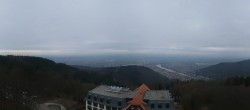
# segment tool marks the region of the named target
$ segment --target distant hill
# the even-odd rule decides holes
[[[59,94],[74,93],[72,92],[77,91],[76,85],[78,86],[82,83],[100,84],[115,85],[122,85],[126,86],[131,85],[139,85],[142,83],[162,83],[168,81],[167,78],[152,70],[146,67],[140,66],[123,66],[119,67],[97,68],[86,67],[79,69],[65,64],[59,63],[55,63],[54,61],[47,59],[38,57],[24,56],[14,56],[8,55],[10,56],[0,56],[0,87],[9,86],[15,86],[16,88],[20,88],[28,90],[38,95],[43,95],[45,96]],[[70,92],[66,91],[71,88]]]
[[[130,65],[132,66],[126,66],[114,67],[110,67],[99,69],[98,71],[105,74],[110,74],[108,75],[112,76],[115,81],[118,81],[122,84],[133,84],[140,85],[142,83],[150,84],[155,83],[160,83],[167,82],[168,80],[168,78],[146,67],[142,66]]]
[[[250,76],[250,60],[246,60],[238,62],[225,63],[221,63],[207,67],[197,71],[196,72],[197,75],[200,75],[212,78],[219,79],[224,79],[229,77],[240,76]]]
[[[106,83],[111,81],[122,85],[139,85],[142,83],[150,84],[155,83],[164,83],[169,81],[170,80],[166,77],[154,71],[147,67],[134,65],[130,65],[130,66],[109,67],[98,68],[94,68],[83,66],[73,66],[80,69],[98,73],[101,77],[102,76],[104,82],[106,82]]]
[[[0,56],[0,70],[1,74],[0,75],[1,79],[0,83],[1,85],[1,81],[5,81],[10,84],[13,80],[13,83],[27,84],[30,83],[32,84],[29,86],[35,86],[39,85],[49,86],[48,82],[49,83],[53,83],[54,81],[73,79],[72,80],[90,83],[116,85],[114,84],[131,85],[139,85],[142,83],[158,83],[167,82],[169,79],[152,70],[146,67],[140,66],[124,66],[118,67],[96,68],[80,66],[70,66],[65,64],[59,63],[55,63],[54,61],[47,59],[38,57],[22,56],[14,56],[8,55],[10,56]],[[38,90],[37,88],[33,90]]]
[[[23,56],[15,56],[10,55],[6,56],[0,56],[0,66],[1,70],[17,68],[23,69],[34,70],[39,70],[39,69],[55,71],[68,72],[77,71],[78,69],[72,67],[65,64],[59,63],[55,63],[54,61],[47,59],[39,57]],[[9,68],[4,68],[4,67],[8,67]]]

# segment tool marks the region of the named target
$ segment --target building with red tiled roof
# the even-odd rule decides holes
[[[123,109],[126,110],[134,110],[134,108],[136,108],[142,110],[147,110],[145,106],[146,104],[146,102],[144,102],[143,98],[146,92],[150,90],[145,84],[142,84],[138,89],[137,87],[137,91],[132,100],[128,102],[128,106]]]
[[[86,110],[174,110],[174,103],[168,90],[150,90],[148,86],[144,84],[143,84],[133,91],[128,88],[112,86],[101,85],[94,89],[88,92],[88,94],[86,98],[85,97],[86,105]]]

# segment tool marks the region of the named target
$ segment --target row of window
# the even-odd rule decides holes
[[[98,107],[98,104],[94,102],[93,105],[94,107]],[[103,104],[99,104],[100,109],[101,108],[104,108],[104,105]],[[87,105],[91,105],[91,102],[90,101],[86,102],[89,104]]]
[[[94,96],[93,99],[94,101],[107,102],[105,103],[110,104],[111,102],[111,100],[109,99],[99,98],[96,96]],[[120,102],[119,100],[117,103],[118,106],[121,106],[122,104],[121,100]],[[93,98],[89,95],[88,98],[89,99]],[[98,101],[98,99],[99,99],[99,100]]]
[[[117,107],[106,106],[106,110],[111,110],[112,109],[112,110],[121,110],[121,108],[117,108]],[[92,107],[90,106],[87,107],[88,110],[92,110]],[[104,109],[104,105],[102,107],[100,106],[100,109],[99,110]],[[93,107],[93,110],[98,110],[96,107]],[[100,104],[101,105],[101,104]]]
[[[98,107],[98,104],[95,102],[93,102],[93,106],[96,107]],[[104,108],[104,105],[103,104],[99,104],[100,109],[101,108]],[[91,101],[87,101],[88,105],[92,105],[92,102]],[[107,105],[107,107],[108,107],[108,106]]]
[[[155,108],[161,109],[164,108],[169,108],[170,107],[169,103],[165,103],[165,104],[160,103],[158,104],[152,104],[151,103],[150,108],[154,109]],[[104,105],[103,104],[99,104],[99,108],[100,108],[104,109]],[[98,104],[94,102],[93,101],[93,106],[96,107],[98,107]],[[107,110],[111,110],[111,106],[106,106],[106,108]],[[91,101],[87,101],[88,105],[92,105]],[[117,110],[115,108],[115,107],[112,107],[112,110]],[[113,109],[113,108],[114,108],[115,109]]]
[[[154,109],[153,108],[160,108],[158,109],[165,108],[169,108],[170,107],[169,103],[164,103],[166,104],[160,103],[158,104],[152,104],[151,103],[150,108]],[[156,106],[157,106],[158,107],[156,107]]]

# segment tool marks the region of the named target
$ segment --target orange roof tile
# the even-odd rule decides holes
[[[144,94],[149,90],[150,90],[147,85],[143,84],[141,86],[137,88],[137,92],[133,98],[134,99],[130,101],[129,104],[132,105],[137,105],[142,106],[146,104],[143,100]]]

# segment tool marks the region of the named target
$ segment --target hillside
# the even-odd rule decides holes
[[[169,81],[169,79],[154,71],[147,67],[134,65],[126,66],[111,67],[95,68],[83,66],[76,66],[72,66],[82,70],[97,74],[98,76],[95,77],[101,78],[97,81],[103,81],[99,83],[111,84],[113,83],[119,85],[128,86],[135,85],[139,85],[143,83],[149,84],[160,83],[165,83]],[[86,80],[88,80],[87,78]],[[100,76],[102,77],[99,77]]]
[[[81,102],[83,98],[89,90],[100,84],[129,86],[138,85],[142,83],[162,83],[168,80],[164,77],[148,68],[139,66],[109,67],[111,68],[90,68],[82,70],[65,64],[60,63],[56,63],[48,59],[36,57],[22,56],[0,56],[0,105],[4,105],[9,110],[14,110],[18,108],[28,110],[28,105],[36,103],[36,101],[43,101],[55,99],[59,98]],[[22,103],[26,103],[26,105],[22,105]]]
[[[0,56],[0,105],[1,109],[8,110],[18,110],[16,109],[26,110],[33,109],[29,107],[31,107],[36,103],[57,99],[61,99],[72,102],[78,102],[81,106],[81,101],[85,96],[88,91],[98,85],[95,84],[105,83],[103,79],[110,77],[104,77],[96,73],[77,69],[67,65],[66,64],[56,63],[53,61],[44,58],[25,56]],[[77,105],[71,105],[67,107],[76,106]],[[114,84],[111,81],[110,84]]]
[[[94,70],[102,74],[105,74],[110,76],[116,82],[118,82],[123,85],[139,85],[142,83],[150,84],[155,83],[163,83],[168,81],[168,78],[167,78],[160,74],[146,67],[141,66],[132,65],[130,66],[111,67],[101,68]]]
[[[0,56],[0,104],[2,109],[15,110],[19,109],[24,110],[29,110],[31,106],[41,101],[45,101],[60,98],[67,100],[77,101],[81,101],[83,96],[84,97],[88,90],[95,87],[95,84],[87,83],[83,80],[78,79],[74,78],[75,74],[79,74],[79,73],[83,74],[87,73],[83,71],[79,71],[79,70],[70,66],[52,61],[47,59],[37,57],[19,56]]]
[[[203,69],[196,71],[196,74],[199,75],[200,75],[212,78],[219,79],[224,79],[229,77],[240,76],[250,76],[250,60],[245,60],[243,61],[237,62],[225,63],[221,63],[207,67]]]

